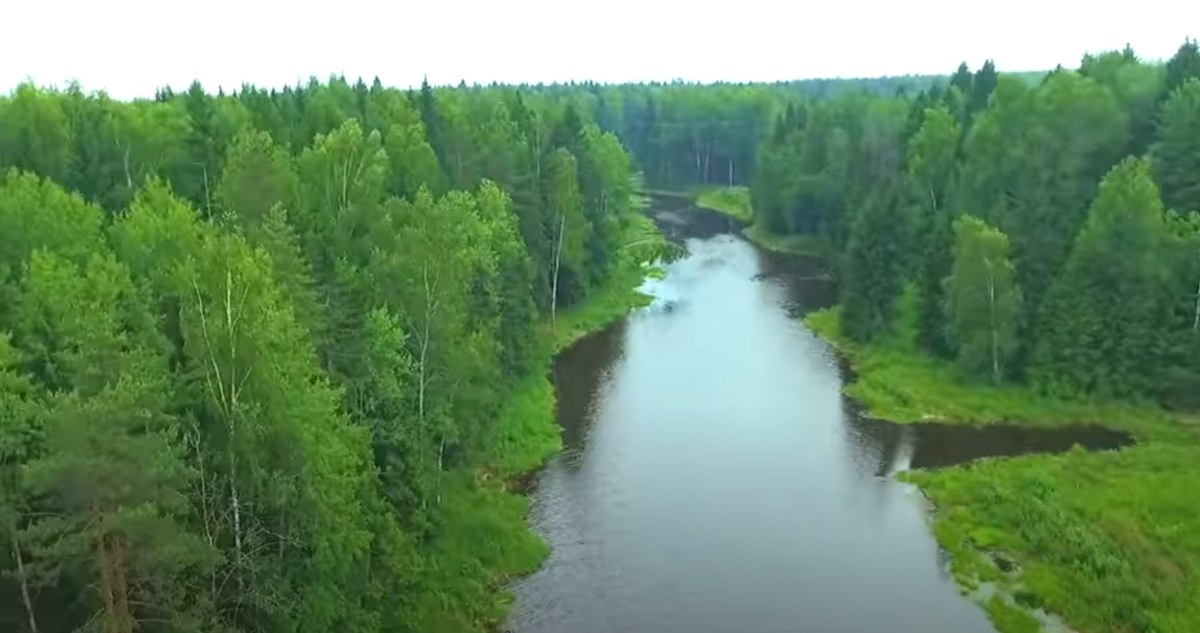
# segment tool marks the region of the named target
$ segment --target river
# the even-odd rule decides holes
[[[506,628],[520,633],[994,633],[981,608],[961,595],[945,569],[947,560],[930,533],[924,499],[916,489],[890,476],[907,467],[947,465],[984,455],[1067,449],[1075,441],[1104,444],[1108,438],[1062,432],[1043,434],[1003,427],[984,430],[930,426],[903,426],[862,419],[840,395],[844,369],[830,350],[795,318],[795,314],[831,303],[834,290],[819,262],[764,253],[729,231],[726,220],[693,209],[657,212],[663,230],[688,244],[689,255],[669,266],[665,279],[646,281],[655,302],[561,354],[555,368],[564,448],[537,476],[530,522],[553,548],[541,570],[513,585],[517,601]]]

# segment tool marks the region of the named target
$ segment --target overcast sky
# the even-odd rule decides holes
[[[1008,0],[1004,2],[800,0],[608,0],[588,3],[559,0],[327,0],[318,2],[265,0],[203,0],[195,3],[140,0],[4,0],[0,16],[0,89],[7,90],[28,76],[43,85],[78,78],[86,88],[105,88],[115,97],[149,96],[160,85],[183,87],[198,77],[207,88],[237,88],[243,81],[271,87],[337,72],[401,86],[417,84],[425,74],[434,83],[592,79],[607,82],[637,80],[754,80],[951,72],[963,59],[974,67],[992,57],[1000,70],[1027,70],[1076,65],[1083,53],[1132,45],[1142,57],[1168,58],[1187,35],[1200,35],[1200,3],[1184,0],[1140,0],[1133,4],[1084,2],[1080,0]]]

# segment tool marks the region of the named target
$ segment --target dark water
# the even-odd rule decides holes
[[[541,571],[516,583],[517,605],[507,627],[518,633],[993,633],[980,607],[959,596],[927,524],[920,492],[889,477],[904,468],[947,465],[986,455],[1068,449],[1073,442],[1107,448],[1121,440],[1086,429],[1048,434],[998,427],[979,430],[940,426],[902,426],[860,419],[839,394],[843,376],[836,358],[789,313],[829,304],[833,291],[819,262],[764,255],[739,238],[711,233],[731,229],[723,219],[687,213],[659,219],[669,234],[687,239],[691,255],[669,267],[667,279],[646,283],[656,303],[564,352],[555,368],[565,449],[539,474],[531,520],[554,549]]]

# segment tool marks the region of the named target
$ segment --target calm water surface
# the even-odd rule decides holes
[[[524,633],[993,633],[981,608],[959,596],[929,530],[920,492],[889,477],[903,468],[946,465],[981,456],[1069,448],[1072,442],[1104,445],[1110,438],[1069,432],[1044,436],[1002,427],[979,432],[955,427],[904,427],[858,418],[839,394],[843,378],[837,359],[792,315],[831,302],[833,289],[819,262],[763,254],[742,239],[719,232],[732,228],[723,220],[693,212],[675,212],[658,218],[669,234],[686,239],[691,255],[669,267],[667,279],[646,282],[655,303],[562,354],[555,370],[565,449],[539,474],[530,521],[554,549],[541,570],[515,584],[517,603],[507,628]]]

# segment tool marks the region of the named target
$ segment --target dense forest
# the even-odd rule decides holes
[[[1036,82],[997,71],[989,62],[973,73],[964,66],[945,84],[909,97],[849,92],[828,99],[792,101],[779,113],[758,152],[751,190],[755,220],[771,233],[816,235],[838,254],[841,333],[866,343],[894,332],[904,294],[915,298],[917,339],[926,353],[950,358],[987,381],[1026,381],[1057,395],[1152,400],[1176,406],[1200,406],[1200,107],[1200,58],[1195,41],[1187,41],[1166,64],[1143,62],[1129,49],[1085,56],[1078,69],[1057,68]]]
[[[622,143],[563,100],[509,89],[405,91],[335,79],[275,91],[246,86],[233,94],[207,94],[200,85],[127,103],[72,85],[61,91],[23,84],[0,102],[0,463],[4,484],[0,504],[0,629],[30,631],[476,631],[501,616],[497,594],[505,575],[537,565],[544,547],[524,528],[522,503],[494,483],[514,474],[522,427],[553,433],[547,366],[547,323],[663,253],[637,208],[635,175]]]
[[[750,185],[759,146],[786,103],[804,100],[824,100],[851,93],[887,97],[917,95],[947,83],[946,75],[913,75],[905,76],[851,79],[810,79],[766,84],[724,83],[713,84],[665,83],[607,85],[588,83],[525,87],[534,91],[572,101],[582,112],[586,112],[604,129],[615,133],[631,151],[636,165],[644,173],[648,183],[663,190],[702,185]],[[1022,72],[1012,76],[1030,83],[1040,80],[1045,72]],[[969,72],[963,66],[958,73]]]
[[[984,382],[1029,383],[1051,394],[1200,404],[1200,54],[1190,41],[1166,64],[1143,62],[1130,49],[1086,56],[1078,69],[1009,74],[989,64],[946,76],[742,84],[467,86],[402,90],[338,77],[284,88],[207,92],[200,84],[125,103],[74,84],[57,90],[24,83],[0,100],[0,566],[0,624],[17,631],[478,631],[502,618],[504,579],[538,564],[544,548],[523,526],[523,504],[501,482],[538,462],[545,448],[518,459],[531,414],[549,416],[544,373],[558,321],[667,253],[638,210],[637,189],[749,185],[756,225],[773,234],[814,236],[837,253],[840,329],[855,341],[872,342],[900,328],[907,297],[922,350],[954,361]]]

